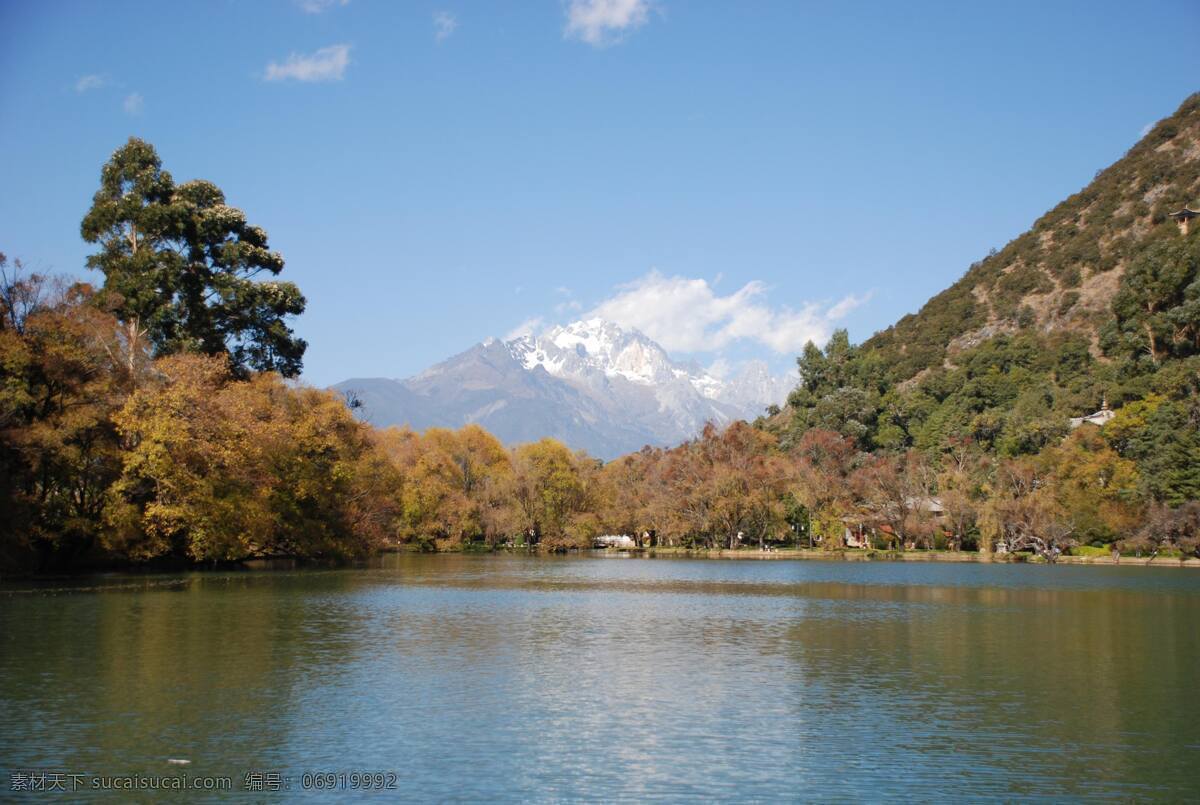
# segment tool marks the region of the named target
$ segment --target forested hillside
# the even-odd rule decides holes
[[[1119,413],[1104,430],[1124,457],[1139,463],[1139,494],[1176,504],[1200,496],[1200,404],[1196,395],[1200,379],[1200,226],[1185,236],[1168,214],[1200,200],[1200,95],[1193,95],[1170,117],[1158,123],[1123,159],[1097,174],[1093,182],[1040,218],[1030,230],[969,268],[965,276],[912,315],[856,346],[840,331],[823,350],[810,344],[799,360],[802,383],[790,396],[787,408],[765,424],[791,446],[812,428],[828,429],[852,439],[864,451],[918,450],[931,455],[963,442],[1000,457],[1031,456],[1057,445],[1068,434],[1070,418],[1093,413],[1105,402]]]
[[[1035,222],[1031,229],[969,268],[961,280],[931,299],[917,314],[906,316],[862,345],[887,366],[889,380],[899,383],[938,366],[954,366],[962,353],[993,336],[1020,332],[1069,333],[1086,337],[1092,355],[1102,355],[1101,335],[1112,322],[1111,305],[1128,267],[1151,246],[1178,233],[1168,214],[1200,199],[1200,93],[1189,97],[1174,115],[1161,121],[1119,161],[1098,173],[1089,185],[1056,206]]]

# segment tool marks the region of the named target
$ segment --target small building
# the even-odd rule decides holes
[[[941,518],[945,513],[945,508],[940,498],[934,497],[922,497],[920,498],[910,497],[906,499],[906,506],[910,509],[933,515],[934,519]]]
[[[1200,216],[1200,211],[1192,210],[1186,204],[1182,209],[1168,214],[1168,217],[1176,221],[1178,227],[1181,234],[1186,236],[1188,234],[1190,222],[1195,218]]]
[[[1101,427],[1113,418],[1116,414],[1108,407],[1106,399],[1103,399],[1101,409],[1089,415],[1078,417],[1072,417],[1070,420],[1070,428],[1073,429],[1077,428],[1084,424],[1091,424]]]
[[[891,526],[875,517],[856,515],[842,517],[843,527],[843,545],[849,548],[871,548],[877,539],[889,544],[897,540],[897,535]],[[909,496],[904,499],[903,508],[908,512],[918,512],[928,516],[935,525],[942,522],[946,514],[945,506],[940,498],[928,496]],[[916,547],[910,542],[905,545],[909,549]],[[951,535],[942,528],[942,534]]]

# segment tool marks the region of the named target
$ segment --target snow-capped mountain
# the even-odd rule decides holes
[[[793,385],[787,379],[771,376],[764,362],[749,362],[734,376],[724,379],[696,365],[676,362],[656,343],[639,332],[602,319],[591,319],[557,327],[539,336],[526,335],[505,342],[492,338],[407,380],[355,379],[338,384],[335,389],[354,392],[363,403],[363,415],[376,426],[407,424],[419,430],[433,426],[456,427],[476,421],[510,444],[551,436],[606,459],[649,445],[671,445],[698,434],[708,420],[722,425],[739,418],[755,418],[768,404],[781,404]]]

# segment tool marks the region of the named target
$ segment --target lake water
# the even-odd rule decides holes
[[[229,775],[238,791],[258,773],[287,779],[289,799],[304,795],[305,772],[394,771],[397,795],[421,800],[1006,798],[1200,799],[1200,572],[1164,568],[748,561],[392,555],[367,568],[327,571],[108,576],[48,584],[6,583],[0,591],[0,794],[5,799],[15,772],[43,770],[88,775]]]

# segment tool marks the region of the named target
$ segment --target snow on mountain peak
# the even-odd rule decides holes
[[[528,370],[540,365],[552,375],[580,379],[590,376],[624,377],[634,383],[649,384],[660,382],[673,376],[671,362],[663,349],[636,331],[623,329],[614,323],[598,318],[594,318],[556,327],[541,336],[523,336],[507,343],[512,353]]]
[[[790,384],[784,379],[771,376],[765,362],[750,361],[734,377],[723,379],[691,362],[684,364],[672,360],[663,348],[640,332],[601,318],[590,318],[555,327],[540,336],[524,335],[506,342],[512,356],[530,371],[540,366],[551,375],[586,384],[621,378],[637,385],[655,387],[659,397],[678,396],[680,389],[667,396],[663,390],[684,381],[693,395],[733,406],[747,416],[756,415],[768,404],[781,403],[790,389]]]
[[[646,445],[671,445],[696,436],[709,421],[721,427],[738,418],[753,419],[769,404],[782,402],[791,384],[773,376],[762,362],[735,367],[719,359],[707,370],[694,361],[675,361],[659,345],[641,333],[602,319],[587,319],[542,332],[504,339],[488,339],[403,381],[363,378],[345,382],[341,387],[365,392],[375,425],[405,424],[420,430],[431,427],[457,427],[474,422],[488,428],[507,443],[530,442],[549,435],[608,460]]]

